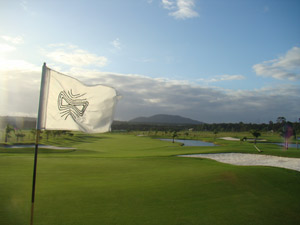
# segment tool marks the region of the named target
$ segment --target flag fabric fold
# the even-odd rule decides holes
[[[41,85],[39,109],[37,127],[38,130],[75,130],[90,133],[101,133],[109,131],[113,120],[115,107],[119,97],[115,89],[104,85],[87,86],[74,78],[55,71],[49,68],[44,64],[43,68]]]

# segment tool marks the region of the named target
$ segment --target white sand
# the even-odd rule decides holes
[[[240,141],[240,139],[239,138],[227,137],[222,137],[218,139],[221,139],[231,141]]]
[[[219,139],[231,141],[240,141],[240,139],[239,138],[227,137],[220,137]],[[258,142],[263,141],[267,141],[264,139],[257,139]],[[247,141],[254,141],[254,139],[247,138]]]
[[[217,153],[215,154],[203,154],[183,155],[179,155],[179,157],[188,157],[207,158],[215,160],[221,162],[235,165],[254,166],[267,166],[278,167],[299,171],[300,173],[300,158],[291,158],[274,156],[266,155],[253,154],[233,153]]]

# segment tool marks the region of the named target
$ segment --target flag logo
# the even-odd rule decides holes
[[[71,90],[67,92],[65,91],[61,91],[58,96],[58,110],[60,111],[61,117],[62,117],[66,120],[69,116],[75,121],[77,120],[76,119],[83,116],[89,104],[90,103],[86,100],[88,99],[81,98],[87,93],[79,94],[73,94],[72,89]]]

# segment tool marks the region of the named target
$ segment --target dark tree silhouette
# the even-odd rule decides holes
[[[258,130],[251,130],[250,132],[254,137],[254,143],[256,146],[257,138],[262,135],[261,134]]]
[[[23,137],[25,137],[25,135],[26,134],[22,133],[22,130],[17,130],[16,132],[15,130],[15,135],[18,143],[21,138],[22,141]]]
[[[178,136],[177,133],[177,131],[175,131],[172,133],[172,137],[173,141],[172,141],[174,144],[174,139]]]
[[[5,129],[5,143],[7,143],[8,139],[10,136],[10,132],[14,130],[8,123]]]
[[[282,117],[278,117],[276,121],[278,121],[276,122],[282,124],[286,122],[286,118],[281,116]]]

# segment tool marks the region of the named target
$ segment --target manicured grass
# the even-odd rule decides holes
[[[35,212],[34,225],[56,225],[141,224],[242,224],[300,224],[300,172],[280,168],[236,166],[220,163],[207,159],[180,158],[174,156],[180,154],[212,152],[246,152],[257,153],[252,144],[218,140],[220,147],[182,147],[177,144],[152,139],[148,137],[139,137],[123,134],[107,134],[89,135],[77,133],[73,137],[52,139],[45,144],[77,147],[77,151],[40,150],[38,161]],[[33,159],[32,150],[20,149],[10,152],[0,147],[0,224],[29,224],[30,214],[30,205]],[[290,150],[285,151],[274,145],[264,144],[263,153],[300,157],[300,150]]]

